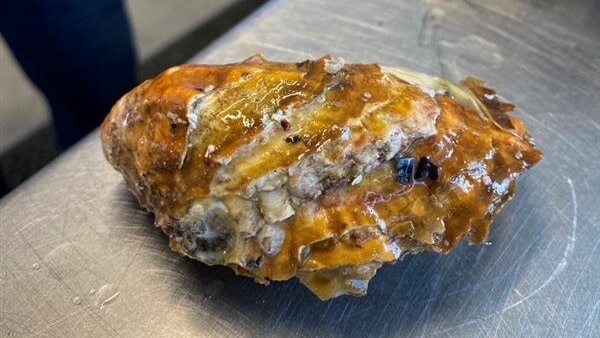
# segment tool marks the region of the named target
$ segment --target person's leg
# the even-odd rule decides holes
[[[65,149],[99,125],[113,103],[136,84],[135,56],[130,28],[121,0],[20,0],[18,1],[0,1],[0,30],[16,58],[32,81],[45,95],[52,110],[59,145]]]

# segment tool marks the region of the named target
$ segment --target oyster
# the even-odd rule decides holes
[[[368,283],[382,264],[394,262],[406,254],[428,250],[447,254],[462,238],[478,244],[486,240],[493,215],[514,195],[516,177],[542,159],[521,121],[510,113],[515,106],[503,102],[477,78],[467,78],[457,86],[445,80],[399,68],[344,63],[341,58],[327,57],[299,63],[273,63],[257,55],[241,63],[224,65],[186,65],[170,68],[154,79],[144,82],[118,101],[102,125],[102,141],[105,157],[122,175],[142,206],[156,215],[156,224],[169,236],[171,249],[208,264],[229,265],[237,274],[249,276],[261,283],[298,278],[322,300],[345,294],[365,295]]]

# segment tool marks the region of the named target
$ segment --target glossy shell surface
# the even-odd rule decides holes
[[[123,176],[142,206],[155,214],[157,223],[170,238],[171,249],[209,264],[223,264],[262,283],[297,277],[323,300],[343,294],[364,295],[370,278],[383,263],[394,262],[406,254],[428,250],[447,254],[463,238],[479,245],[486,240],[493,217],[514,193],[517,176],[541,160],[541,152],[536,149],[521,121],[510,113],[515,106],[504,102],[480,80],[470,77],[458,84],[395,67],[344,64],[343,59],[330,56],[298,63],[277,63],[255,56],[241,63],[225,65],[189,65],[174,67],[137,87],[117,103],[102,126],[103,149],[108,160]],[[399,157],[429,164],[428,177],[399,181],[396,162]]]

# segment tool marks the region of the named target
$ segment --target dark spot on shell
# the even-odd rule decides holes
[[[429,179],[435,182],[439,177],[439,168],[434,164],[426,157],[422,157],[419,161],[414,174],[414,180],[422,180]]]
[[[297,134],[296,134],[288,136],[285,140],[286,142],[294,144],[295,143],[299,142],[301,140],[301,136]]]
[[[246,263],[246,268],[251,270],[259,268],[261,265],[263,260],[263,256],[261,255],[257,257],[256,260],[251,260]]]
[[[296,67],[299,69],[307,69],[310,63],[310,61],[308,60],[304,60],[306,61],[296,63]]]
[[[410,184],[413,182],[413,178],[415,163],[415,159],[411,157],[400,157],[396,159],[395,168],[397,181],[402,184]]]

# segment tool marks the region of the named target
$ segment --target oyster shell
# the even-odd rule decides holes
[[[345,294],[362,295],[367,291],[368,282],[383,263],[393,263],[405,254],[426,251],[448,253],[462,238],[478,244],[486,240],[493,215],[514,195],[516,177],[542,159],[521,121],[510,113],[515,106],[503,102],[477,78],[466,78],[459,86],[442,79],[399,68],[344,63],[342,59],[329,56],[299,63],[270,62],[257,55],[241,63],[224,65],[184,65],[168,69],[153,80],[146,81],[118,101],[102,125],[102,141],[105,157],[122,175],[142,206],[156,215],[156,223],[169,237],[172,250],[206,263],[225,265],[262,283],[297,277],[322,300]]]

